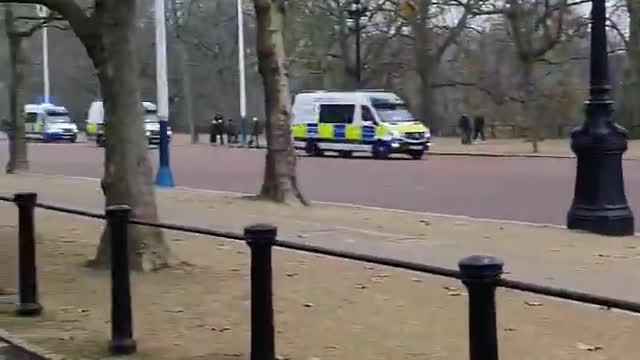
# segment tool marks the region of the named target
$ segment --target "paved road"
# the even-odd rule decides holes
[[[422,161],[415,161],[398,159],[383,161],[361,158],[350,159],[301,157],[299,161],[299,180],[303,193],[312,200],[352,203],[371,206],[472,216],[477,217],[516,220],[543,223],[564,224],[567,209],[572,198],[575,161],[552,159],[524,159],[432,156]],[[201,188],[253,193],[259,190],[262,175],[264,154],[263,150],[221,149],[201,144],[195,146],[177,145],[173,147],[171,157],[175,178],[178,185]],[[87,143],[81,144],[31,144],[29,150],[32,172],[94,177],[101,177],[103,150]],[[640,161],[624,161],[627,193],[632,205],[640,206]],[[6,147],[0,145],[0,162],[6,162]],[[154,163],[157,156],[157,150],[150,150]]]

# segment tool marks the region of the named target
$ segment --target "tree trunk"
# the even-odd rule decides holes
[[[529,129],[528,134],[528,138],[532,145],[532,153],[538,153],[539,149],[539,122],[537,118],[537,112],[535,111],[536,103],[536,90],[533,78],[534,63],[530,62],[524,61],[522,63],[522,84],[521,84],[524,96],[523,110],[527,124]]]
[[[9,96],[10,116],[10,125],[7,133],[9,142],[9,159],[5,168],[6,173],[11,174],[29,169],[29,164],[27,154],[27,144],[24,119],[24,79],[25,57],[23,45],[23,38],[16,34],[15,24],[13,14],[12,5],[5,5],[5,30],[9,41],[10,73],[10,92]]]
[[[262,76],[265,96],[267,151],[263,184],[259,197],[273,201],[292,204],[307,204],[298,188],[296,173],[296,154],[293,147],[290,126],[291,103],[283,38],[283,30],[285,11],[285,0],[254,0],[257,24],[257,49],[259,65],[259,71]]]
[[[632,136],[639,136],[638,130],[634,131],[633,126],[640,125],[640,102],[636,100],[640,97],[640,2],[633,0],[627,0],[627,5],[629,20],[629,35],[627,56],[628,60],[627,67],[625,71],[625,78],[622,97],[620,104],[620,111],[616,112],[616,119],[619,123],[627,128]]]
[[[434,67],[428,62],[417,64],[417,67],[420,79],[420,121],[429,126],[432,133],[438,133],[444,130],[434,110],[435,103],[434,92],[432,85],[432,80],[434,73]]]
[[[154,222],[158,220],[152,180],[152,170],[147,154],[147,146],[142,118],[141,98],[138,74],[137,50],[135,40],[136,1],[126,0],[101,1],[95,7],[102,31],[100,36],[102,56],[102,61],[98,61],[94,58],[104,100],[105,116],[108,120],[105,125],[106,146],[102,187],[106,200],[106,206],[119,205],[129,205],[132,209],[132,216],[137,219]],[[129,231],[130,249],[130,260],[133,269],[147,271],[165,267],[168,263],[169,249],[159,229],[131,226]],[[110,236],[107,228],[102,235],[97,254],[91,265],[102,268],[110,265]]]
[[[178,38],[176,45],[180,63],[181,71],[181,83],[183,99],[182,104],[182,113],[188,125],[190,136],[191,144],[195,144],[199,142],[199,137],[198,130],[194,123],[192,90],[191,79],[191,72],[189,50],[187,44],[182,39]]]

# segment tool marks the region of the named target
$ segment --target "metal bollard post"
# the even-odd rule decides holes
[[[458,264],[462,275],[462,281],[469,291],[469,326],[470,360],[498,360],[498,347],[496,323],[496,314],[495,295],[496,283],[503,271],[503,261],[497,258],[489,256],[473,256],[462,259]]]
[[[245,227],[244,232],[247,244],[251,250],[251,360],[275,360],[275,352],[272,288],[272,266],[271,262],[272,252],[272,247],[277,235],[277,227],[267,224],[257,224]]]
[[[120,205],[107,207],[106,212],[106,216],[111,237],[111,276],[112,288],[111,297],[112,303],[111,316],[112,336],[109,346],[109,351],[113,354],[129,354],[137,352],[137,346],[136,342],[133,338],[130,281],[128,247],[128,228],[131,210],[128,206]]]
[[[16,311],[19,316],[36,316],[42,313],[42,307],[38,300],[37,272],[36,267],[36,254],[34,212],[37,197],[37,193],[18,193],[14,195],[14,200],[19,212],[18,267],[18,275],[19,300]]]

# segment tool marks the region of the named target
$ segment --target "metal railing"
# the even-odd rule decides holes
[[[33,316],[41,314],[42,308],[38,301],[34,213],[36,208],[91,218],[106,220],[111,236],[111,277],[112,287],[111,338],[109,348],[113,354],[127,354],[135,352],[137,346],[133,337],[128,252],[128,225],[132,224],[197,234],[245,242],[251,250],[251,360],[275,360],[275,337],[273,303],[272,264],[272,251],[274,247],[369,263],[460,280],[468,290],[469,304],[469,336],[471,360],[498,360],[495,290],[499,287],[635,313],[640,313],[640,303],[502,278],[504,264],[502,260],[489,256],[471,256],[460,260],[458,269],[450,269],[396,259],[350,252],[277,239],[277,228],[268,224],[257,224],[246,227],[242,234],[160,222],[150,222],[131,218],[131,209],[127,206],[108,206],[104,214],[40,203],[35,193],[18,193],[11,197],[0,196],[0,201],[16,203],[19,213],[18,260],[19,276],[17,314],[24,316]]]

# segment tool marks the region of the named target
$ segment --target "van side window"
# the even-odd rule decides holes
[[[354,116],[355,105],[349,104],[321,104],[320,107],[319,123],[340,124],[352,124]]]
[[[25,123],[36,123],[38,119],[38,114],[36,113],[28,113],[26,114]]]
[[[371,110],[368,106],[361,106],[361,111],[362,121],[365,122],[375,122],[375,118]]]

